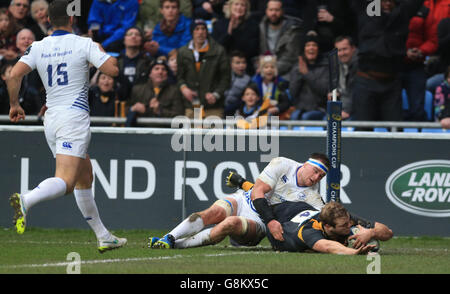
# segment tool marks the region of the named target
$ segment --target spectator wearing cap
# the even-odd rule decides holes
[[[320,54],[318,37],[314,35],[306,35],[305,42],[301,54],[298,59],[298,65],[293,68],[291,72],[290,91],[296,111],[292,112],[291,119],[295,120],[299,119],[304,120],[322,120],[326,115],[326,111],[327,97],[329,85],[329,72],[327,59]]]
[[[153,31],[153,36],[151,41],[147,41],[144,45],[145,50],[155,57],[160,56],[167,56],[170,51],[174,49],[177,49],[187,44],[191,39],[191,34],[190,30],[191,20],[180,13],[180,4],[179,0],[160,0],[160,11],[163,18],[155,27]]]
[[[135,25],[139,7],[138,1],[134,0],[118,0],[114,1],[106,0],[94,0],[90,8],[89,15],[87,22],[89,27],[88,35],[96,41],[100,43],[106,51],[119,52],[123,49],[123,39],[127,29]]]
[[[186,116],[193,117],[194,112],[192,107],[198,103],[202,105],[206,116],[213,115],[223,117],[224,107],[224,92],[230,87],[230,68],[229,61],[224,48],[209,36],[207,26],[204,20],[198,19],[193,22],[191,27],[193,38],[189,43],[178,50],[177,62],[178,66],[177,79],[177,83],[189,108],[186,111]]]
[[[135,84],[146,81],[148,77],[150,63],[154,59],[143,51],[143,33],[139,27],[132,27],[127,30],[123,41],[125,48],[125,50],[121,52],[118,58],[119,75],[117,79],[118,83],[118,87],[119,99],[122,101],[126,101],[129,97],[131,89]]]
[[[243,52],[246,57],[248,66],[247,69],[248,74],[253,75],[255,72],[255,68],[254,61],[259,57],[259,26],[258,21],[250,17],[250,4],[248,0],[229,0],[224,8],[225,17],[218,20],[213,24],[213,28],[212,37],[223,46],[228,54],[235,50]]]
[[[173,117],[184,114],[184,102],[181,96],[181,93],[176,85],[168,83],[168,79],[169,67],[163,58],[159,58],[151,63],[149,78],[147,82],[133,86],[130,99],[127,103],[129,109],[126,126],[134,126],[137,117]]]

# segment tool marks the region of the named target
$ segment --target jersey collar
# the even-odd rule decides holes
[[[70,34],[72,33],[64,30],[55,30],[51,36],[60,36]]]

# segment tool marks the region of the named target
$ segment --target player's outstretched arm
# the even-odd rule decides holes
[[[22,81],[24,76],[33,70],[25,63],[18,61],[12,69],[9,79],[6,81],[9,95],[10,99],[10,114],[9,114],[11,122],[17,122],[21,120],[25,119],[25,113],[19,103],[19,92],[21,87]]]
[[[340,243],[332,240],[322,239],[320,240],[319,240],[313,245],[312,249],[315,251],[323,253],[335,254],[346,255],[351,255],[366,254],[372,249],[376,246],[374,245],[369,245],[363,246],[357,249],[355,249],[347,247]]]

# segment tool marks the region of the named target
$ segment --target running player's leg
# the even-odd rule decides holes
[[[176,240],[188,238],[200,232],[205,233],[201,231],[207,226],[217,224],[221,222],[229,216],[236,215],[237,209],[237,203],[235,199],[227,196],[227,198],[217,201],[209,208],[203,211],[192,214],[161,239],[156,241],[153,237],[150,237],[150,247],[157,248],[174,248]],[[197,239],[201,244],[202,237]]]
[[[106,239],[110,237],[110,233],[104,226],[100,218],[98,210],[93,196],[92,189],[92,183],[93,179],[92,168],[89,156],[87,156],[82,162],[80,167],[79,174],[74,191],[75,199],[79,209],[87,222],[94,232],[98,239]]]
[[[98,250],[102,253],[107,250],[118,248],[126,244],[127,240],[124,238],[119,238],[111,234],[102,223],[92,191],[92,187],[93,177],[91,161],[87,154],[86,158],[82,160],[79,171],[74,191],[75,200],[80,211],[87,222],[96,235],[98,242]]]
[[[26,215],[33,206],[41,202],[54,199],[69,193],[72,191],[75,184],[75,180],[77,175],[77,170],[81,160],[75,157],[64,155],[56,155],[56,169],[55,176],[44,180],[38,186],[28,193],[21,195],[17,193],[13,194],[10,199],[10,203],[14,209],[14,216],[13,221],[17,232],[21,234],[25,231],[26,225]]]
[[[26,210],[29,210],[33,206],[40,202],[53,199],[72,192],[75,184],[75,180],[77,176],[77,170],[81,162],[81,159],[76,157],[58,154],[56,157],[56,167],[55,176],[47,179],[40,183],[37,187],[27,194],[23,195],[23,202]]]
[[[75,187],[84,159],[80,157],[63,154],[56,154],[56,164],[55,177],[60,178],[65,182],[67,187],[66,190],[66,194],[72,193]]]

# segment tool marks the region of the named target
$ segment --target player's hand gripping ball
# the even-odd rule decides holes
[[[357,234],[360,230],[357,226],[353,226],[352,225],[350,234],[347,238],[347,247],[353,248],[353,246],[356,241],[356,239],[348,239],[352,236]],[[380,245],[379,241],[375,239],[371,239],[367,244],[368,245],[375,245],[375,247],[370,251],[375,252],[379,251]]]

